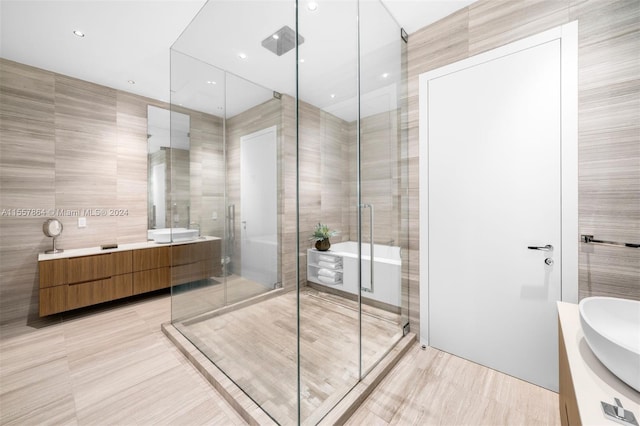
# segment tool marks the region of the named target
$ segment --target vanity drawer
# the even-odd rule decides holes
[[[137,271],[133,273],[133,294],[139,294],[164,288],[170,287],[171,284],[170,279],[170,267],[164,267],[162,268],[152,269],[144,271]]]
[[[105,279],[69,285],[67,293],[67,309],[73,309],[113,300],[133,295],[132,294],[132,274],[124,274],[115,276]]]
[[[67,280],[66,272],[67,268],[67,259],[62,259],[43,261],[39,262],[39,278],[40,288],[46,288],[66,284]]]
[[[184,265],[196,262],[200,260],[198,255],[199,251],[198,249],[199,243],[192,243],[190,244],[175,245],[171,247],[171,264],[174,268],[179,265]]]
[[[39,316],[45,316],[65,311],[67,310],[67,294],[68,286],[66,285],[59,286],[40,289],[39,300],[40,300],[39,307]]]
[[[185,265],[207,260],[217,258],[219,263],[220,255],[220,240],[215,241],[206,241],[172,246],[172,266]]]
[[[133,253],[133,271],[142,271],[166,267],[170,265],[171,248],[167,245],[162,247],[158,247],[146,249],[135,250]]]
[[[110,254],[104,255],[97,255],[69,258],[67,261],[67,281],[69,284],[80,283],[88,281],[93,281],[110,277],[113,273],[113,260]]]
[[[116,252],[109,254],[112,258],[113,268],[112,275],[120,275],[129,273],[133,271],[133,258],[132,251],[123,251],[121,252]]]

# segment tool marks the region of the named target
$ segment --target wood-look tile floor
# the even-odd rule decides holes
[[[533,425],[560,425],[558,395],[553,392],[477,364],[430,347],[423,349],[417,343],[405,355],[350,418],[346,425],[486,425],[490,426]]]
[[[1,329],[0,354],[0,425],[157,425],[161,424],[184,425],[204,424],[211,425],[240,425],[245,423],[242,419],[169,341],[160,330],[161,323],[169,321],[171,301],[168,292],[158,295],[86,309],[57,316],[58,321],[50,320],[43,326],[20,336],[18,329],[26,326],[6,326]]]
[[[78,311],[30,326],[12,325],[0,327],[0,425],[74,424],[85,425],[195,425],[239,425],[245,423],[202,376],[194,369],[160,331],[160,324],[169,320],[171,300],[167,292]],[[433,349],[421,350],[417,344],[394,368],[350,419],[350,425],[402,425],[517,425],[559,424],[557,394]]]
[[[295,424],[298,414],[297,399],[297,293],[289,291],[279,296],[217,316],[207,318],[201,321],[173,325],[202,351],[257,403],[281,424]],[[358,331],[360,327],[357,302],[305,287],[300,293],[300,371],[302,391],[300,418],[311,421],[306,423],[315,424],[358,382],[360,358]],[[362,364],[364,369],[374,367],[402,336],[399,315],[368,306],[362,317]]]

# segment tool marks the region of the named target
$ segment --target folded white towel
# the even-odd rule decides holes
[[[319,261],[318,264],[319,266],[323,268],[336,269],[340,269],[342,265],[341,262],[332,263],[332,262]]]
[[[342,282],[337,278],[333,278],[322,276],[318,276],[318,280],[324,283],[331,284],[339,284]]]
[[[341,261],[341,257],[324,255],[319,255],[318,258],[319,261],[329,262],[333,263],[337,263]]]
[[[318,274],[319,276],[323,276],[333,278],[337,277],[339,274],[339,272],[334,271],[336,270],[325,269],[327,268],[322,268],[318,270]]]

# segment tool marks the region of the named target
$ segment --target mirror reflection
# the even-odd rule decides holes
[[[190,116],[185,114],[149,105],[148,110],[148,226],[150,236],[155,235],[154,231],[170,228],[187,229],[192,225],[190,214]]]

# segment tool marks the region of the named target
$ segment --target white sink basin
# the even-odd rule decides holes
[[[636,390],[640,392],[640,301],[606,297],[591,297],[583,299],[579,304],[580,320],[586,342],[596,356],[613,374]]]
[[[165,243],[189,241],[199,238],[199,229],[173,228],[165,228],[163,229],[148,230],[148,239],[152,239],[157,243]]]

